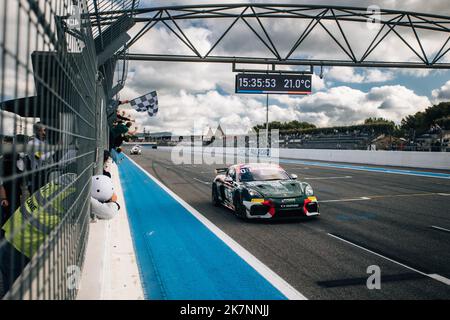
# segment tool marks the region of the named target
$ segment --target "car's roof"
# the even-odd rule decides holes
[[[242,168],[281,168],[278,164],[274,163],[243,163],[235,165],[235,167]]]

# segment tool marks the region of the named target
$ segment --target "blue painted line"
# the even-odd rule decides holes
[[[260,90],[239,90],[238,93],[261,93],[259,94],[265,93],[264,91]]]
[[[136,254],[143,283],[144,292],[147,299],[190,299],[195,300],[202,299],[273,300],[287,299],[285,296],[199,221],[192,214],[126,157],[119,165],[119,171]]]
[[[332,163],[319,162],[298,160],[294,159],[280,159],[279,161],[282,163],[287,163],[308,165],[315,166],[336,168],[356,170],[373,172],[393,174],[398,174],[416,176],[428,177],[446,179],[450,179],[450,174],[444,173],[431,172],[410,170],[395,169],[376,167],[361,166],[340,164]]]

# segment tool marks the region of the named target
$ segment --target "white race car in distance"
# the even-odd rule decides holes
[[[141,147],[137,145],[136,145],[132,147],[130,151],[130,154],[133,155],[141,155],[142,151]]]

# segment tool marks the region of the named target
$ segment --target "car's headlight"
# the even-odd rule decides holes
[[[252,189],[248,190],[250,196],[252,197],[263,198],[263,196],[258,192],[254,190],[250,190]]]
[[[305,184],[304,192],[306,196],[313,196],[314,194],[313,187],[312,189],[311,185],[307,184],[306,186]]]

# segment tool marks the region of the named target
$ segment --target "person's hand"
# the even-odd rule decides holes
[[[1,207],[8,207],[9,205],[9,203],[7,199],[2,199],[0,203]]]
[[[117,202],[118,197],[117,197],[116,193],[114,193],[111,199],[112,202]]]

